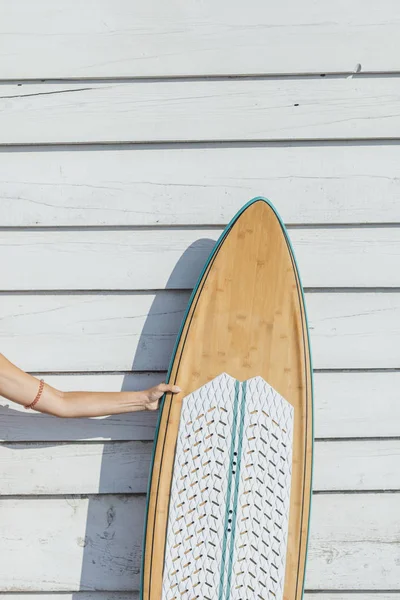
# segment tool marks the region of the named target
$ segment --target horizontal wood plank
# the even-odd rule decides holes
[[[126,294],[99,293],[95,294],[58,294],[8,295],[0,297],[2,317],[0,327],[3,353],[27,371],[161,371],[167,369],[175,341],[188,300],[188,293],[163,291],[158,293]],[[400,318],[400,293],[325,293],[307,293],[306,302],[308,310],[314,369],[399,368]]]
[[[15,593],[10,594],[4,593],[1,594],[2,600],[139,600],[139,592],[103,592],[99,591],[89,592],[78,591],[80,592],[48,593]],[[305,589],[304,600],[359,600],[359,595],[357,596],[357,592],[353,593],[327,592],[309,592]],[[387,593],[363,592],[362,596],[363,600],[400,600],[400,593]]]
[[[244,11],[240,2],[231,3],[227,11],[224,3],[187,1],[184,6],[175,0],[167,5],[160,0],[139,4],[121,0],[116,5],[106,1],[96,2],[96,11],[91,3],[79,4],[78,0],[57,2],[57,11],[48,0],[40,0],[33,5],[27,0],[15,0],[2,6],[2,32],[7,33],[4,37],[0,67],[0,78],[40,78],[243,74],[352,72],[360,62],[364,71],[400,71],[399,23],[393,17],[396,6],[392,0],[384,0],[378,5],[369,0],[363,2],[321,4],[306,0],[300,6],[294,1],[280,5],[259,0],[249,0]]]
[[[314,408],[315,436],[321,438],[393,437],[399,436],[400,406],[398,399],[398,391],[400,387],[400,371],[389,372],[344,372],[314,373]]]
[[[222,230],[187,229],[181,230],[155,230],[115,231],[0,231],[0,261],[2,265],[1,290],[105,290],[192,289],[214,245]],[[400,287],[400,227],[391,228],[333,229],[318,228],[292,229],[290,233],[304,286],[313,288],[334,287]]]
[[[113,290],[128,289],[141,290],[170,288],[174,289],[189,289],[193,287],[219,235],[221,230],[176,230],[92,231],[12,231],[0,231],[0,260],[4,268],[4,277],[0,286],[4,290],[54,289],[87,290],[102,289]]]
[[[2,600],[139,600],[139,594],[137,591],[127,592],[82,591],[74,592],[68,592],[40,593],[40,591],[26,593],[14,592],[9,594],[7,593],[1,593]],[[379,596],[378,600],[388,600],[385,598],[380,598]],[[346,599],[338,598],[335,600],[348,600]],[[390,600],[398,600],[397,598],[393,598]],[[323,600],[328,600],[324,598]]]
[[[111,592],[97,591],[87,592],[83,591],[73,592],[48,592],[42,593],[39,591],[27,593],[21,592],[1,593],[2,600],[139,600],[139,592],[135,591],[129,592]],[[348,600],[340,597],[334,600]],[[388,600],[382,597],[382,598],[378,597],[378,600]],[[390,600],[399,600],[395,597]],[[328,600],[324,598],[323,600]]]
[[[286,224],[379,223],[400,223],[400,215],[398,166],[400,162],[400,143],[379,144],[291,145],[212,147],[152,148],[140,146],[80,148],[38,148],[34,150],[4,151],[1,156],[0,184],[2,213],[1,226],[92,226],[225,225],[247,200],[261,194],[267,195],[275,204]]]
[[[316,442],[315,447],[314,480],[313,486],[316,491],[337,491],[400,490],[400,475],[398,467],[400,456],[400,440],[362,440],[364,441]]]
[[[305,600],[359,600],[361,596],[363,600],[400,600],[400,593],[392,592],[373,592],[354,590],[354,592],[347,592],[349,593],[335,591],[329,592],[318,592],[305,590],[304,596]]]
[[[0,500],[2,518],[0,522],[0,548],[3,558],[2,591],[59,591],[92,590],[129,591],[138,589],[142,533],[145,503],[145,497],[107,495],[87,498],[46,499],[41,498]],[[400,571],[398,556],[399,521],[396,517],[398,511],[399,493],[387,494],[328,494],[314,496],[313,504],[306,588],[316,590],[398,590]]]
[[[386,592],[369,592],[364,590],[360,591],[356,590],[347,593],[334,591],[330,592],[317,592],[305,590],[304,597],[307,600],[359,600],[361,596],[363,600],[400,600],[400,593]]]
[[[107,494],[146,493],[153,444],[149,442],[109,442],[107,443],[51,444],[47,443],[31,444],[2,444],[0,456],[0,469],[2,476],[0,483],[0,495],[20,495]],[[363,441],[316,441],[315,446],[315,461],[313,489],[317,491],[363,491],[400,490],[400,475],[398,467],[400,456],[400,440]]]
[[[4,340],[3,353],[27,371],[132,371],[166,370],[180,325],[189,299],[189,294],[185,292],[164,292],[136,294],[118,294],[20,295],[0,296],[2,315],[0,330]],[[35,352],[30,351],[34,342]]]
[[[41,144],[121,142],[183,142],[365,139],[398,139],[400,135],[400,116],[398,112],[400,97],[400,77],[384,77],[338,78],[299,78],[252,80],[226,80],[155,82],[59,83],[6,84],[2,86],[0,102],[0,144]]]
[[[146,493],[152,450],[152,442],[108,442],[110,443],[56,444],[43,443],[35,444],[1,444],[0,467],[2,474],[0,489],[0,495],[30,495],[97,494]]]
[[[399,436],[398,424],[400,420],[400,404],[398,400],[398,391],[400,387],[400,372],[338,372],[318,372],[314,374],[314,405],[315,437],[320,438],[343,438],[390,437]],[[0,397],[1,441],[20,442],[99,440],[151,441],[154,436],[156,417],[154,413],[142,412],[93,419],[59,419],[41,414],[27,413],[23,408]],[[51,385],[62,390],[115,391],[145,389],[165,380],[165,373],[155,373],[143,374],[133,373],[125,375],[119,374],[101,375],[80,374],[70,375],[40,375]]]

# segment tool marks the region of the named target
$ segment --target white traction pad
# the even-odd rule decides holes
[[[194,599],[209,600],[282,600],[284,588],[292,463],[293,407],[259,376],[242,383],[224,373],[183,399],[176,450],[170,500],[163,578],[162,600]]]

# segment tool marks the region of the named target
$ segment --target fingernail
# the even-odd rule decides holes
[[[181,392],[182,391],[180,387],[179,386],[175,386],[175,390],[178,392]]]

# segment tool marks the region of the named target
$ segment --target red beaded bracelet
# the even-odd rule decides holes
[[[32,403],[26,406],[25,405],[25,409],[33,409],[39,400],[42,394],[44,386],[44,379],[40,380],[39,389],[37,394],[35,398]]]

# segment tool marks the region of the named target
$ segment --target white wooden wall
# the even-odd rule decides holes
[[[187,298],[204,261],[223,226],[243,203],[255,195],[266,195],[276,204],[289,228],[306,288],[315,370],[315,484],[305,600],[359,600],[400,600],[400,125],[400,10],[397,0],[299,1],[157,0],[0,0],[0,350],[23,368],[64,389],[113,390],[143,388],[163,379]],[[155,417],[148,414],[70,421],[28,413],[3,400],[0,407],[0,592],[9,600],[137,600],[145,495]]]

